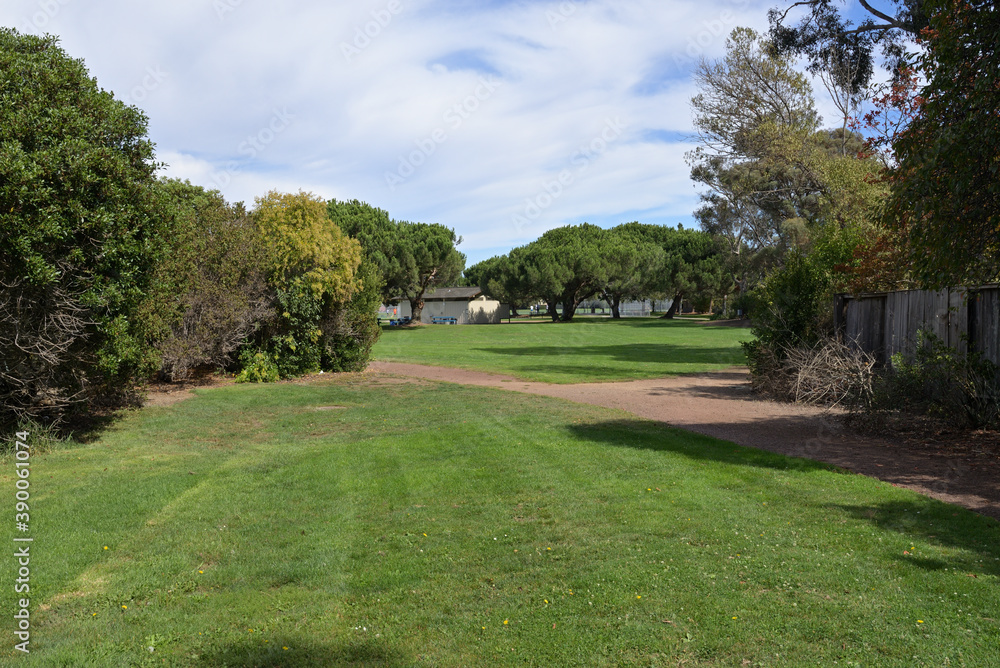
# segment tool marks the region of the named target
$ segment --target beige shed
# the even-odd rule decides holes
[[[436,319],[447,318],[454,318],[457,324],[499,324],[503,318],[509,318],[509,307],[495,300],[488,299],[478,287],[452,287],[448,288],[439,288],[424,297],[424,305],[420,321],[430,325]],[[400,317],[410,317],[412,312],[409,300],[402,300],[398,307]]]

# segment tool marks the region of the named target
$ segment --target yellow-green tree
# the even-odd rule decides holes
[[[346,236],[328,215],[326,201],[310,193],[302,192],[295,194],[270,191],[266,196],[256,198],[254,215],[265,243],[271,250],[270,257],[272,280],[277,284],[302,281],[319,297],[328,298],[334,302],[344,302],[350,299],[358,285],[355,279],[361,260],[361,243]]]
[[[247,350],[243,359],[245,379],[273,377],[271,370],[257,367],[274,367],[280,376],[289,377],[325,368],[342,369],[344,365],[335,351],[342,350],[344,312],[355,295],[361,294],[365,286],[359,273],[362,257],[360,242],[346,236],[329,217],[326,202],[313,194],[304,192],[293,194],[271,191],[266,196],[257,198],[253,216],[268,252],[267,267],[270,282],[274,289],[278,315],[275,321],[260,338],[261,351]]]

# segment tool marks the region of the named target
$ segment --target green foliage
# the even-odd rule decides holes
[[[605,231],[596,226],[585,223],[578,226],[566,226],[548,231],[521,251],[523,266],[530,292],[547,303],[552,320],[571,321],[580,303],[596,294],[607,283],[607,266],[601,252]],[[556,314],[556,304],[562,304],[561,317]]]
[[[601,254],[606,267],[603,287],[601,291],[602,298],[610,305],[614,319],[620,317],[619,306],[622,300],[643,299],[658,292],[668,265],[668,256],[663,247],[639,234],[631,233],[625,225],[605,231]]]
[[[882,165],[876,158],[863,154],[863,137],[844,126],[834,130],[820,130],[810,85],[802,73],[795,71],[793,59],[776,51],[773,44],[747,29],[737,29],[727,43],[727,54],[721,61],[699,65],[696,77],[700,92],[692,101],[701,145],[689,155],[693,180],[709,188],[695,214],[704,230],[717,238],[725,252],[725,267],[731,283],[743,294],[755,288],[769,272],[782,268],[787,253],[812,253],[817,240],[846,229],[855,244],[872,235],[887,188],[880,178]],[[851,86],[849,81],[827,79],[832,88]],[[850,103],[845,102],[844,115],[851,115]],[[842,262],[853,263],[850,252]]]
[[[381,301],[381,279],[376,266],[366,258],[359,267],[358,278],[362,284],[361,289],[357,290],[349,303],[335,311],[332,317],[321,323],[324,349],[321,364],[323,369],[329,371],[363,371],[367,366],[371,358],[371,352],[382,331],[378,321],[377,311]]]
[[[193,368],[207,365],[222,369],[232,364],[231,356],[248,337],[274,318],[273,295],[266,282],[267,253],[258,229],[241,208],[228,205],[219,193],[176,180],[162,180],[158,185],[168,196],[175,231],[167,255],[157,268],[154,284],[144,308],[144,317],[157,328],[157,348],[161,357],[161,373],[171,379],[182,378]]]
[[[747,347],[748,354],[768,348],[782,358],[784,350],[801,345],[810,346],[817,342],[822,332],[820,315],[827,305],[830,283],[829,274],[810,257],[800,253],[792,253],[785,257],[785,266],[769,275],[753,293],[752,329],[757,341]]]
[[[355,273],[361,261],[361,247],[359,242],[346,236],[330,219],[326,202],[310,193],[301,192],[294,194],[271,191],[264,197],[257,198],[253,217],[258,226],[264,243],[270,252],[269,259],[272,283],[277,286],[296,280],[304,280],[318,299],[328,298],[336,302],[347,302],[356,288]]]
[[[30,37],[5,28],[0,29],[0,210],[0,281],[4,286],[0,301],[0,423],[11,424],[21,417],[55,422],[74,410],[86,411],[98,401],[113,405],[128,399],[135,381],[149,371],[156,362],[146,322],[137,317],[165,239],[169,236],[168,219],[161,214],[153,177],[156,166],[144,114],[100,89],[81,61],[68,57],[53,37]]]
[[[370,260],[364,265],[361,244],[343,233],[330,217],[331,206],[307,192],[293,195],[272,192],[259,200],[252,216],[260,228],[264,242],[271,250],[268,257],[271,283],[277,306],[277,316],[256,338],[255,344],[274,364],[280,377],[288,378],[322,370],[358,369],[364,367],[377,334],[374,330],[380,280]]]
[[[980,428],[1000,428],[1000,368],[980,355],[959,353],[931,332],[920,330],[913,348],[905,352],[897,352],[892,357],[890,366],[881,374],[874,388],[875,394],[866,409],[874,412],[899,411],[932,416],[963,427]]]
[[[643,224],[635,222],[613,228],[643,243],[659,246],[663,251],[662,270],[650,272],[642,291],[644,296],[663,296],[674,300],[667,317],[672,317],[684,298],[713,297],[720,293],[725,283],[723,259],[716,242],[710,235],[699,231]]]
[[[465,276],[470,283],[480,288],[485,295],[509,306],[513,316],[517,317],[517,308],[528,304],[535,296],[523,268],[525,247],[513,249],[509,254],[486,259],[465,270]]]
[[[391,220],[386,212],[359,201],[343,202],[333,200],[327,204],[330,218],[354,239],[359,241],[366,257],[377,269],[381,283],[381,303],[394,303],[401,299],[409,299],[415,320],[419,320],[424,295],[436,288],[451,286],[461,277],[466,257],[455,248],[462,241],[452,229],[440,225]]]
[[[296,279],[276,290],[279,311],[276,331],[268,342],[267,349],[275,361],[281,377],[288,378],[319,371],[323,352],[322,331],[319,326],[324,314],[324,299],[314,286],[302,279]]]
[[[234,380],[238,383],[257,383],[276,382],[281,378],[277,363],[269,353],[248,347],[243,350],[240,356],[240,362],[241,370]]]
[[[403,221],[396,224],[396,235],[393,250],[395,260],[394,271],[385,277],[386,289],[395,293],[394,298],[400,297],[409,300],[413,319],[419,321],[424,296],[436,288],[449,286],[461,275],[465,265],[465,256],[455,248],[462,241],[451,228],[436,224],[415,223]]]
[[[397,253],[399,225],[391,220],[387,212],[357,200],[347,201],[339,201],[334,199],[327,203],[328,216],[343,232],[352,238],[358,240],[365,256],[376,269],[380,282],[380,303],[388,303],[395,298],[399,297],[400,293],[395,283],[395,278],[401,272],[400,259]]]
[[[995,3],[982,0],[934,0],[926,4],[932,28],[925,35],[926,48],[920,58],[922,72],[928,79],[920,97],[925,101],[918,115],[893,144],[899,164],[892,174],[892,194],[886,210],[887,224],[909,240],[909,262],[922,285],[937,288],[953,285],[974,285],[1000,279],[1000,162],[996,148],[1000,145],[1000,124],[997,120],[1000,97],[996,74],[1000,69],[1000,16]]]

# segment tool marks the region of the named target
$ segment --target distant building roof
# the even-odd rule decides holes
[[[483,293],[479,287],[449,287],[447,288],[438,288],[424,297],[424,301],[466,301],[474,299],[480,296]]]

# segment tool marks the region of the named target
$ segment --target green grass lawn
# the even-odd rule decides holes
[[[375,359],[454,367],[507,374],[528,380],[557,383],[628,380],[707,371],[746,363],[739,343],[752,337],[749,329],[700,324],[690,320],[663,320],[655,318],[630,318],[618,320],[603,318],[582,318],[569,323],[536,322],[493,325],[429,326],[410,328],[386,327],[374,351]]]
[[[0,565],[1,662],[21,666],[460,666],[841,665],[890,666],[995,665],[1000,641],[1000,525],[993,520],[863,477],[660,426],[619,412],[496,390],[435,383],[405,384],[355,376],[321,377],[307,382],[211,389],[179,404],[133,413],[91,444],[62,447],[32,458],[31,655],[13,651],[14,559],[9,556]],[[1,462],[7,496],[13,514],[13,460]],[[11,551],[12,521],[4,538]]]

